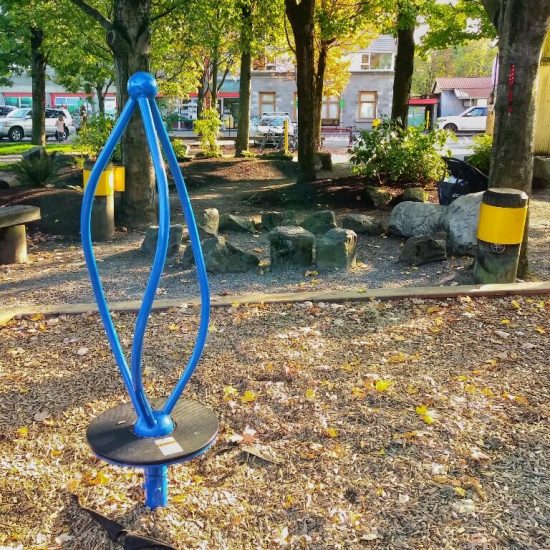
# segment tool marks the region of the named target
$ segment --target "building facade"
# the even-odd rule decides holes
[[[358,129],[370,129],[374,119],[391,114],[396,42],[394,38],[387,36],[380,36],[372,42],[368,48],[354,52],[349,55],[350,67],[350,76],[348,84],[340,97],[324,97],[322,111],[322,125],[329,126],[354,127]],[[267,64],[263,70],[253,70],[251,80],[252,95],[251,100],[251,115],[260,115],[264,113],[288,113],[293,121],[297,121],[299,102],[297,95],[295,68],[287,61],[280,63]]]
[[[433,92],[439,99],[439,111],[438,115],[442,117],[459,115],[471,106],[487,106],[489,97],[493,88],[492,77],[452,77],[450,78],[437,78],[434,87]]]

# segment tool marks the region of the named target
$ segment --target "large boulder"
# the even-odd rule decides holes
[[[202,249],[207,271],[213,273],[236,273],[245,272],[255,268],[259,265],[259,258],[228,242],[222,237],[217,237],[206,239],[202,242]],[[194,264],[194,258],[191,246],[187,246],[185,250],[182,262],[183,266],[187,268]]]
[[[446,207],[436,204],[412,202],[402,202],[393,208],[390,218],[389,227],[389,232],[395,235],[405,237],[410,237],[428,235],[435,233],[443,229],[443,219]]]
[[[182,243],[184,228],[181,224],[170,225],[168,248],[167,255],[169,257],[179,252]],[[157,245],[159,227],[156,225],[147,227],[145,237],[141,246],[141,251],[150,256],[154,256]]]
[[[300,225],[308,231],[316,235],[321,235],[332,229],[337,227],[335,212],[328,210],[324,211],[320,211],[313,214],[306,218]]]
[[[356,256],[357,234],[350,229],[336,228],[329,231],[324,235],[316,238],[316,262],[319,267],[330,267],[347,268],[355,266],[356,262]]]
[[[371,236],[375,236],[384,233],[384,227],[380,222],[369,216],[352,213],[344,216],[341,221],[342,228],[353,230],[357,234],[363,234]]]
[[[209,208],[198,212],[196,220],[201,239],[206,239],[215,236],[218,234],[220,218],[218,210],[215,208]]]
[[[367,201],[375,208],[379,209],[387,207],[391,201],[393,197],[389,192],[374,186],[366,186],[364,191]]]
[[[37,160],[47,155],[47,149],[43,146],[38,146],[27,150],[21,154],[23,159],[28,161]]]
[[[460,196],[456,199],[447,207],[443,220],[445,230],[447,234],[447,242],[449,250],[456,255],[466,255],[475,256],[477,248],[477,228],[478,224],[480,207],[482,200],[483,192],[479,192]]]
[[[541,189],[550,188],[550,157],[534,156],[533,175],[533,188],[537,189]]]
[[[420,187],[410,187],[405,189],[399,198],[400,202],[410,201],[415,202],[422,202],[422,203],[426,202],[428,197],[428,193],[424,189]]]
[[[421,236],[409,238],[405,244],[400,254],[399,261],[414,266],[419,266],[430,262],[443,261],[447,259],[446,248],[446,236],[444,232],[440,232],[430,236]]]
[[[261,217],[261,224],[263,229],[270,231],[274,228],[280,226],[296,226],[296,213],[292,210],[286,210],[282,212],[275,211],[263,213]]]
[[[219,221],[219,231],[223,231],[246,232],[252,233],[256,232],[255,226],[251,218],[225,213],[220,216]]]
[[[314,235],[302,227],[296,226],[278,226],[269,233],[271,265],[275,267],[282,265],[297,265],[306,266],[312,264],[313,258]]]

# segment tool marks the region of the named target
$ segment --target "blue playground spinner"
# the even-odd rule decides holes
[[[154,77],[149,73],[137,72],[128,81],[129,98],[94,166],[84,193],[81,215],[81,232],[84,255],[98,307],[110,345],[131,401],[107,411],[92,421],[87,431],[88,442],[97,456],[113,464],[143,468],[145,477],[145,504],[152,509],[167,505],[167,469],[169,465],[189,460],[205,452],[215,441],[218,431],[218,420],[212,410],[194,401],[180,398],[200,359],[208,332],[210,301],[208,282],[198,231],[187,190],[156,102],[157,87]],[[155,171],[158,194],[159,227],[157,247],[151,271],[136,322],[129,366],[120,344],[107,304],[93,251],[91,233],[91,217],[94,195],[99,179],[137,106],[140,110]],[[187,224],[196,266],[201,297],[201,308],[199,330],[192,354],[180,378],[167,399],[156,399],[150,402],[144,391],[142,376],[142,361],[143,341],[147,323],[166,259],[170,227],[170,212],[168,183],[160,146],[164,152],[174,179]]]

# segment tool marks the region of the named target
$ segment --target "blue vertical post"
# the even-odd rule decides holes
[[[168,468],[165,464],[158,466],[145,467],[144,472],[145,504],[148,508],[153,509],[166,506],[168,499]]]

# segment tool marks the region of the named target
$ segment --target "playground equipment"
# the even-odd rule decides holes
[[[213,411],[201,404],[180,397],[195,369],[203,350],[208,330],[210,299],[206,271],[198,232],[186,187],[155,100],[157,89],[154,77],[148,73],[137,72],[128,81],[129,98],[91,172],[84,194],[81,215],[81,230],[83,250],[99,311],[110,345],[131,401],[108,410],[92,421],[87,430],[88,443],[97,456],[115,465],[143,468],[145,480],[145,504],[152,509],[167,505],[168,483],[167,472],[168,466],[195,458],[210,448],[218,434],[218,420]],[[109,312],[93,251],[91,231],[91,217],[94,194],[101,175],[137,106],[140,110],[157,180],[159,224],[157,247],[151,271],[136,321],[129,367]],[[160,146],[164,152],[174,179],[187,224],[197,270],[201,299],[200,323],[193,352],[180,378],[168,398],[149,401],[144,390],[142,378],[142,362],[143,340],[148,320],[167,254],[170,225],[170,214],[167,178]]]

